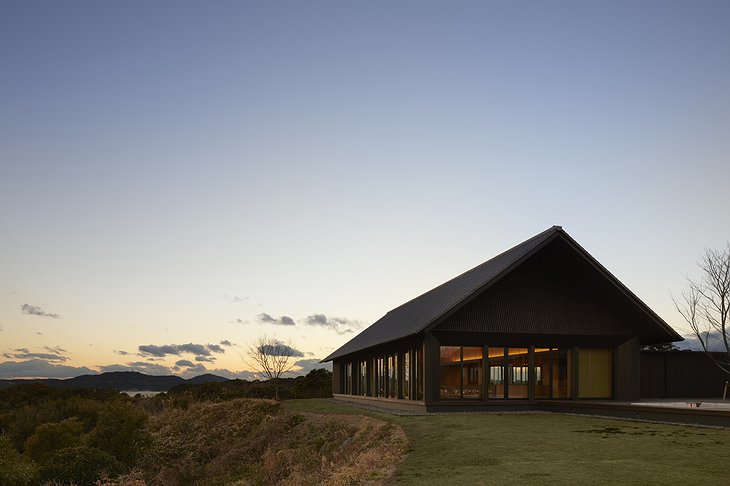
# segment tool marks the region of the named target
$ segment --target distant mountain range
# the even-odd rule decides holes
[[[209,374],[200,375],[186,380],[177,376],[156,376],[135,372],[108,372],[95,375],[84,375],[67,379],[22,379],[0,380],[0,388],[6,387],[21,383],[40,383],[65,388],[111,388],[121,391],[167,391],[174,386],[182,384],[200,384],[212,382],[224,382],[229,380],[220,376]]]

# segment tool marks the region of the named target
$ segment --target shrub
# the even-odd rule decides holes
[[[80,445],[80,441],[84,426],[78,418],[73,417],[57,423],[48,423],[40,425],[36,428],[35,433],[26,440],[25,447],[26,453],[30,458],[39,463],[44,463],[58,450],[71,447],[75,445]]]
[[[119,402],[110,404],[100,412],[96,426],[89,435],[87,441],[88,445],[95,447],[111,454],[124,464],[131,466],[135,464],[149,446],[151,441],[150,436],[146,429],[147,415],[141,410],[129,403]]]
[[[332,372],[322,368],[312,370],[306,375],[295,378],[293,388],[292,398],[326,398],[332,396]]]
[[[59,450],[48,460],[41,470],[41,479],[45,481],[53,481],[64,484],[74,484],[80,486],[93,486],[96,481],[104,477],[115,477],[121,474],[124,469],[123,465],[111,454],[93,447],[83,446],[78,446]]]
[[[125,400],[125,396],[119,395],[115,390],[69,390],[53,388],[46,385],[36,384],[23,384],[0,389],[0,429],[10,437],[16,449],[22,452],[24,445],[30,436],[34,434],[38,426],[47,423],[56,423],[71,417],[77,417],[83,424],[86,433],[95,427],[99,410],[103,408],[107,403]]]
[[[8,438],[4,436],[0,436],[0,485],[7,486],[25,486],[36,483],[38,474],[37,467],[32,463],[24,458],[17,452]]]

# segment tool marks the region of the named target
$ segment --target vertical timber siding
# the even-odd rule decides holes
[[[615,348],[614,353],[613,371],[614,379],[614,398],[618,400],[636,400],[640,398],[640,350],[638,338],[634,337]]]
[[[730,377],[721,371],[704,352],[681,351],[663,352],[643,351],[640,356],[641,366],[641,398],[722,398],[724,384]],[[716,354],[720,357],[721,353]]]

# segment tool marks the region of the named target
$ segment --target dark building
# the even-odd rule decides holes
[[[596,399],[635,400],[641,397],[640,346],[683,340],[678,334],[587,252],[559,226],[554,226],[476,267],[394,309],[323,360],[333,362],[333,392],[335,397],[359,401],[388,401],[390,406],[438,410],[452,410],[527,406],[537,400]]]

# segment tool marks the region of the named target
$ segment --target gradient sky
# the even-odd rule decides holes
[[[0,376],[73,376],[82,372],[124,369],[191,375],[207,370],[249,377],[240,356],[247,343],[267,333],[301,350],[302,372],[392,308],[553,225],[560,225],[682,335],[687,331],[669,296],[681,292],[704,247],[721,247],[730,237],[730,1],[466,2],[462,1],[272,2],[49,2],[0,0]]]

